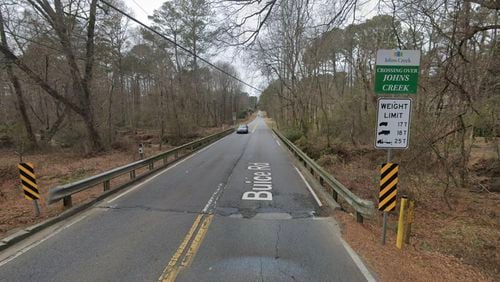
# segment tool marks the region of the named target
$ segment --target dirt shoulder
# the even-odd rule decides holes
[[[90,157],[83,157],[68,151],[49,153],[41,153],[24,156],[23,161],[33,163],[37,179],[37,183],[41,198],[39,203],[41,208],[41,217],[35,217],[33,202],[24,198],[20,185],[18,173],[16,166],[19,161],[19,157],[9,150],[2,150],[0,156],[0,238],[5,237],[24,227],[37,223],[61,213],[63,209],[61,202],[51,205],[47,205],[46,200],[49,188],[79,180],[131,162],[139,158],[135,154],[122,151],[112,151]],[[77,194],[73,198],[73,204],[78,204],[97,197],[102,191],[102,185]]]
[[[389,231],[385,247],[380,244],[380,227],[376,225],[369,223],[360,224],[356,223],[352,215],[341,211],[337,211],[334,216],[340,222],[342,229],[342,236],[357,253],[361,255],[363,259],[376,274],[380,281],[496,281],[492,277],[488,277],[475,267],[466,264],[458,258],[435,251],[430,250],[426,251],[420,249],[414,243],[401,250],[397,249],[395,245],[395,234]]]
[[[399,207],[389,215],[387,246],[381,246],[382,216],[378,211],[374,218],[365,220],[364,224],[357,224],[350,214],[338,211],[335,216],[343,225],[343,235],[348,243],[362,256],[383,281],[500,281],[500,198],[500,194],[487,191],[481,182],[476,182],[469,187],[463,188],[449,187],[445,202],[443,194],[446,188],[440,178],[439,168],[418,171],[408,163],[404,156],[396,156],[401,162],[400,172],[399,195],[406,194],[415,199],[415,221],[412,227],[411,243],[399,251],[395,246],[395,239]],[[384,152],[368,148],[342,146],[318,155],[318,162],[347,187],[360,197],[377,202],[379,175],[378,171],[385,158]],[[492,161],[476,157],[471,167],[481,166]],[[478,179],[472,170],[473,179]]]
[[[41,198],[39,202],[41,209],[41,216],[36,218],[33,203],[25,199],[21,188],[17,166],[19,162],[19,156],[15,154],[14,150],[0,150],[0,238],[6,237],[25,227],[32,225],[57,215],[64,211],[62,203],[47,205],[46,201],[49,188],[69,183],[139,160],[137,145],[140,141],[145,144],[145,157],[151,156],[160,153],[159,145],[149,142],[147,133],[136,134],[135,139],[141,139],[121,145],[119,150],[113,150],[91,156],[84,156],[69,149],[55,149],[51,152],[36,153],[23,156],[23,161],[33,163],[37,179],[37,183]],[[102,185],[101,184],[72,196],[73,205],[77,205],[94,199],[102,193],[103,189]],[[184,143],[221,131],[223,128],[203,128],[195,135],[183,139]],[[124,175],[111,181],[111,187],[115,187],[120,184],[128,181],[129,175]],[[165,151],[175,146],[163,145],[161,151]],[[139,175],[148,169],[146,167],[135,172]]]

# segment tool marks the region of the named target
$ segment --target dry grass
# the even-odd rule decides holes
[[[383,280],[394,281],[406,280],[425,281],[467,281],[500,280],[500,219],[500,194],[487,192],[478,188],[476,183],[466,188],[449,188],[448,198],[452,208],[448,208],[443,198],[444,184],[440,181],[439,168],[417,171],[413,168],[406,170],[403,165],[400,169],[400,183],[398,188],[401,194],[411,195],[416,200],[415,221],[412,230],[411,245],[401,252],[395,249],[393,240],[397,226],[397,212],[392,212],[389,218],[388,233],[391,239],[388,246],[381,248],[380,241],[382,220],[380,214],[361,225],[356,224],[351,218],[346,218],[340,214],[336,216],[345,224],[344,235],[357,251],[380,273]],[[377,202],[379,174],[378,170],[381,163],[385,162],[385,153],[369,147],[355,148],[343,145],[329,152],[316,140],[314,145],[308,148],[314,150],[323,147],[318,162],[355,193],[364,198]],[[472,155],[475,162],[485,162],[485,157],[490,158],[496,155],[486,154],[478,145]],[[396,267],[398,271],[387,271]],[[387,265],[394,265],[389,269]]]
[[[430,281],[495,281],[495,279],[487,276],[477,268],[466,264],[459,259],[451,255],[447,255],[435,250],[430,249],[424,250],[415,246],[415,243],[400,250],[395,247],[395,237],[394,232],[389,232],[385,247],[380,244],[380,226],[371,223],[357,224],[351,215],[339,211],[335,215],[342,225],[343,236],[355,251],[360,254],[372,269],[377,273],[378,277],[381,281],[421,281],[425,282]],[[394,222],[390,225],[394,226]]]
[[[25,199],[21,190],[16,167],[19,160],[18,156],[12,151],[4,150],[0,152],[0,169],[3,173],[0,176],[0,237],[4,237],[12,233],[25,226],[36,223],[53,216],[63,211],[61,203],[48,206],[45,201],[49,188],[59,185],[69,183],[130,162],[134,159],[133,154],[129,154],[119,151],[108,152],[101,155],[84,158],[80,155],[69,152],[49,153],[44,153],[24,156],[23,161],[33,163],[35,167],[35,172],[37,176],[37,182],[41,196],[40,204],[42,213],[40,218],[35,218],[33,203]],[[73,203],[78,204],[98,196],[103,188],[99,186],[77,194],[73,198]]]
[[[139,156],[134,144],[127,144],[119,149],[96,155],[85,157],[78,153],[67,150],[48,153],[39,153],[23,156],[23,162],[33,162],[41,197],[40,203],[41,209],[41,217],[35,217],[33,202],[25,199],[21,190],[17,167],[20,158],[11,150],[0,150],[0,238],[5,237],[25,227],[42,221],[63,212],[62,202],[48,206],[46,200],[49,188],[79,180],[138,160]],[[89,201],[100,195],[103,190],[102,184],[73,195],[72,200],[74,205]],[[206,136],[220,131],[222,128],[203,128],[187,142],[202,136]],[[154,155],[160,152],[158,144],[152,144],[145,148],[146,157]],[[129,180],[129,175],[125,174],[111,181],[112,188]],[[148,167],[137,170],[136,175],[143,173]],[[173,146],[163,145],[162,152],[171,148]]]

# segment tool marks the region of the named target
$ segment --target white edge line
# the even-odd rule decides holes
[[[280,143],[277,139],[275,140],[279,147],[280,146],[281,148],[281,144]]]
[[[303,181],[306,185],[308,189],[313,196],[317,203],[319,207],[322,207],[323,205],[318,197],[314,191],[306,180],[305,178],[298,168],[294,166],[295,169]]]
[[[0,267],[1,267],[6,264],[32,249],[49,239],[53,237],[62,231],[79,222],[88,216],[88,214],[83,216],[82,216],[70,223],[56,230],[48,235],[42,239],[30,245],[15,253],[15,254],[0,262]]]
[[[136,185],[124,192],[107,201],[106,203],[111,203],[116,200],[129,193],[149,182],[166,172],[180,164],[188,160],[198,154],[204,151],[217,143],[223,139],[221,139],[200,150],[181,160],[176,163],[153,176]]]
[[[13,255],[2,261],[0,261],[0,267],[1,267],[37,246],[64,230],[75,224],[79,222],[88,216],[88,213],[78,218],[72,222],[56,230],[42,239],[30,245],[19,251]],[[152,177],[151,177],[137,185],[124,192],[110,200],[106,202],[109,203],[125,195],[130,192],[155,178],[174,167],[196,155],[214,145],[223,139],[223,138],[219,140],[200,150],[185,158]],[[208,209],[213,200],[212,198],[220,191],[221,187],[219,187],[207,204],[208,205],[204,208]]]
[[[375,282],[376,280],[371,273],[367,268],[360,258],[348,244],[344,239],[339,236],[339,238],[342,244],[350,256],[361,272],[364,275],[368,282]]]
[[[166,171],[167,170],[165,170],[151,177],[127,190],[128,191],[123,192],[111,199],[106,202],[107,203],[112,203],[112,202],[133,191],[143,185],[149,182],[159,176]]]
[[[213,193],[211,197],[202,211],[202,213],[207,213],[209,208],[210,208],[212,204],[218,195],[223,186],[222,182],[221,184],[218,185],[218,189]]]

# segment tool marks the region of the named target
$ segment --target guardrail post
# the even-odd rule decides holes
[[[300,163],[302,163],[304,168],[310,171],[313,176],[318,179],[320,183],[328,193],[331,193],[333,199],[339,204],[339,193],[343,200],[355,208],[356,221],[359,223],[363,223],[364,217],[372,215],[374,211],[373,202],[361,199],[337,181],[325,171],[296,146],[290,141],[280,134],[274,127],[273,130],[276,134],[291,151]],[[363,214],[359,212],[363,210]],[[331,192],[328,190],[331,189]]]
[[[103,189],[104,191],[108,191],[110,188],[110,182],[111,181],[107,180],[103,182]]]
[[[131,170],[133,171],[130,171],[130,179],[135,179],[136,177],[136,175],[135,170]]]
[[[63,206],[66,208],[70,208],[72,205],[72,200],[71,195],[64,197],[63,200]]]
[[[154,162],[151,162],[148,166],[149,170],[153,170],[154,168]]]
[[[411,233],[411,229],[414,218],[414,200],[409,200],[408,214],[407,217],[406,224],[404,230],[404,242],[409,245]]]
[[[359,223],[363,223],[363,216],[361,215],[362,214],[356,211],[355,213],[356,215],[356,221]]]
[[[337,203],[338,201],[338,194],[333,188],[332,186],[332,197]]]

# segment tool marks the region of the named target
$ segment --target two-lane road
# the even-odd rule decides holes
[[[232,134],[156,175],[142,183],[102,202],[98,205],[55,229],[0,255],[0,281],[154,281],[159,279],[167,281],[343,281],[365,281],[372,278],[357,258],[341,239],[336,222],[330,218],[316,217],[315,211],[321,203],[311,193],[295,168],[289,155],[260,117],[249,125],[250,134],[244,135]]]

